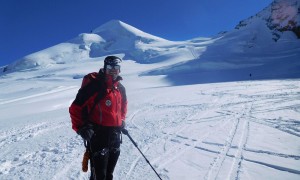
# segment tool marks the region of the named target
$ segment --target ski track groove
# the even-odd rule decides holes
[[[75,86],[71,86],[65,87],[60,86],[55,89],[53,89],[47,92],[36,94],[28,96],[27,96],[20,98],[13,99],[0,102],[0,105],[8,104],[11,103],[24,100],[40,97],[46,96],[47,95],[54,94],[65,91],[71,90],[79,87]]]
[[[126,175],[126,179],[129,179],[130,175],[131,177],[132,172],[137,165],[139,161],[142,157],[140,154],[133,162],[131,165],[129,170],[127,174]],[[151,144],[146,145],[144,148],[146,150],[142,150],[142,151],[145,155],[146,153],[152,145],[156,143],[157,141],[161,141],[161,139],[164,139],[165,136],[161,137],[163,138],[158,139],[154,140]],[[132,117],[131,122],[135,120],[132,119],[134,119],[134,115],[133,118]],[[155,164],[157,163],[152,161],[153,164]],[[180,127],[181,129],[185,129],[184,127],[182,127],[184,128]],[[150,109],[155,109],[156,108],[152,108]],[[147,108],[148,109],[149,111],[149,108]],[[147,157],[146,154],[145,156]],[[140,110],[139,112],[141,112]],[[144,111],[143,112],[144,114]]]
[[[298,174],[298,170],[288,168],[257,161],[245,158],[243,152],[247,151],[255,153],[262,153],[275,156],[288,158],[299,159],[300,156],[269,152],[268,151],[247,149],[246,146],[249,135],[250,122],[254,122],[251,112],[253,113],[257,107],[253,107],[253,98],[257,99],[257,97],[266,97],[265,101],[270,100],[270,98],[274,98],[274,96],[271,97],[263,95],[246,96],[240,95],[247,99],[237,102],[221,104],[221,111],[214,111],[220,114],[219,116],[200,118],[186,118],[182,121],[189,123],[177,129],[172,129],[172,131],[167,132],[163,132],[164,136],[162,136],[160,140],[164,140],[164,153],[157,158],[151,160],[152,164],[157,164],[164,159],[164,163],[159,165],[156,169],[161,169],[168,164],[174,161],[189,149],[194,148],[213,153],[217,155],[205,178],[208,179],[217,179],[224,162],[227,157],[232,158],[232,163],[228,178],[240,179],[240,172],[242,172],[242,162],[245,161],[267,166],[271,168],[283,171],[287,171],[293,173]],[[216,151],[204,148],[195,143],[209,143],[204,141],[206,139],[204,138],[191,139],[181,135],[181,132],[193,125],[204,122],[213,121],[219,122],[221,120],[214,120],[223,117],[230,118],[236,114],[239,110],[227,111],[228,107],[238,106],[238,108],[244,110],[239,114],[238,121],[235,122],[225,144],[218,144],[210,143],[212,145],[223,146],[222,151]],[[242,128],[242,134],[238,141],[238,146],[232,146],[233,141],[236,137],[236,132]],[[170,141],[177,144],[170,150],[166,150],[166,142]],[[133,170],[136,166],[141,157],[141,156],[135,160],[130,169]],[[174,108],[174,105],[162,105],[157,107],[162,109],[165,108]],[[151,149],[151,145],[155,144],[156,140],[155,140],[146,148],[145,152]],[[233,155],[228,154],[230,149],[236,149],[235,154]],[[201,107],[201,113],[211,107]],[[221,121],[220,124],[225,124],[230,121]],[[284,102],[288,102],[292,99],[287,98]],[[216,96],[220,97],[221,93],[217,93]],[[255,100],[256,104],[262,99]],[[183,107],[192,108],[189,106],[181,105]],[[264,120],[262,124],[267,125]],[[155,107],[153,107],[152,111],[155,111]],[[240,105],[246,105],[246,108]],[[290,133],[289,131],[285,130],[285,132]],[[248,173],[243,170],[246,175]],[[133,115],[132,119],[136,118]],[[224,96],[227,93],[223,93]],[[285,95],[284,93],[279,95]],[[279,99],[278,102],[282,102]],[[187,109],[183,110],[187,112]],[[210,136],[208,133],[206,136]],[[237,96],[233,93],[232,95]],[[270,127],[274,127],[269,125]],[[168,156],[172,155],[172,157]]]
[[[141,112],[144,113],[145,113],[145,109],[147,111],[164,108],[172,108],[176,107],[187,108],[191,108],[191,106],[183,105],[156,105],[149,108],[149,107],[137,110],[131,115],[129,119],[132,124],[136,127],[140,127],[137,125],[136,126],[135,119],[136,115]],[[193,124],[187,124],[184,126],[179,126],[179,128],[175,130],[173,130],[173,133],[164,133],[162,134],[166,134],[162,137],[153,141],[152,143],[145,146],[145,147],[143,148],[147,150],[141,151],[145,154],[151,147],[153,145],[157,143],[157,141],[161,141],[166,138],[168,139],[172,138],[168,136],[170,136],[170,134],[177,136],[181,136],[177,134],[179,133],[178,132],[184,131],[183,130],[192,125]],[[126,175],[127,180],[131,175],[133,170],[137,165],[137,164],[142,156],[138,156],[133,162],[130,166],[130,168]],[[201,108],[202,106],[202,104],[197,104],[192,106],[193,110],[197,109],[198,110],[200,105]],[[152,162],[154,164],[154,168],[157,160],[153,159]],[[185,122],[188,117],[187,117],[182,121]],[[159,165],[156,169],[160,169]],[[215,105],[216,103],[212,104]],[[173,152],[168,153],[169,154]],[[206,109],[209,107],[205,108]],[[197,115],[192,115],[195,116]],[[174,133],[175,132],[177,133]]]
[[[261,165],[274,169],[281,171],[283,171],[295,174],[300,175],[300,170],[297,170],[289,168],[276,165],[263,162],[249,159],[245,158],[244,160],[250,162]]]
[[[243,150],[241,146],[245,146],[244,138],[246,126],[247,121],[245,120],[244,119],[247,113],[248,115],[251,110],[251,108],[241,108],[245,110],[241,112],[236,119],[234,124],[226,140],[225,146],[224,146],[222,150],[214,160],[204,178],[205,179],[217,179],[218,176],[225,160],[228,155],[229,157],[228,153],[232,146],[233,141],[239,128],[241,125],[239,124],[242,124],[242,135],[240,139],[239,140],[238,150],[235,155],[236,156],[233,156],[235,159],[233,162],[229,176],[234,171],[235,161],[236,159],[237,158],[241,160],[242,158],[242,150]],[[248,137],[248,133],[246,133],[246,137]],[[237,155],[241,157],[235,157],[237,156]],[[238,172],[239,168],[237,171]]]
[[[158,158],[153,160],[158,163],[158,162],[164,160],[164,163],[160,164],[159,167],[160,169],[164,167],[175,160],[188,150],[193,148],[200,149],[202,148],[196,144],[200,144],[208,137],[216,131],[211,131],[198,138],[196,139],[183,138],[179,135],[177,134],[181,132],[179,132],[175,134],[168,134],[168,140],[172,141],[172,142],[176,143],[172,148],[171,150],[167,151]],[[220,129],[227,125],[230,121],[225,121],[227,122],[218,122],[214,125],[212,126],[216,128],[216,130]],[[184,127],[186,127],[185,129],[191,125],[187,126]],[[179,138],[179,140],[176,139]],[[183,141],[183,142],[181,141],[182,139]]]
[[[179,130],[172,131],[176,133],[166,133],[168,136],[167,140],[177,143],[177,145],[174,145],[171,150],[165,152],[158,158],[154,159],[154,162],[160,161],[163,159],[165,162],[159,165],[160,169],[164,167],[178,158],[184,153],[193,148],[200,149],[202,148],[196,144],[202,144],[204,140],[212,134],[214,134],[219,129],[221,129],[225,127],[231,121],[223,119],[221,120],[212,120],[214,121],[218,121],[211,127],[214,128],[214,129],[201,136],[196,139],[191,139],[187,137],[183,136],[182,137],[179,133],[188,128],[199,122],[197,122],[192,124],[186,124]],[[215,106],[217,101],[215,101],[212,106]],[[208,107],[203,110],[206,110],[212,107]],[[203,121],[199,119],[200,122],[206,122],[208,121]],[[191,117],[196,116],[199,114],[196,114]],[[200,113],[202,112],[198,112],[196,113]],[[180,141],[183,140],[183,142]]]
[[[234,158],[229,175],[230,175],[230,177],[236,176],[235,177],[236,180],[240,179],[239,176],[242,166],[242,162],[244,159],[243,151],[245,150],[248,141],[250,129],[249,124],[248,118],[251,113],[253,103],[252,102],[250,109],[251,110],[248,110],[246,115],[243,118],[243,123],[242,133],[241,137],[239,141],[238,150],[234,156]],[[236,164],[237,162],[237,166]]]
[[[211,132],[215,132],[217,131],[212,131],[210,132],[201,137],[201,139],[198,138],[198,140],[192,139],[192,143],[186,142],[181,143],[179,139],[178,143],[180,145],[177,145],[170,150],[166,152],[158,158],[157,158],[151,161],[155,164],[156,163],[157,163],[163,159],[165,160],[172,153],[172,157],[167,161],[161,165],[158,166],[158,170],[162,168],[166,165],[172,162],[177,158],[179,157],[188,150],[192,148],[202,149],[200,147],[195,144],[201,142],[202,143],[211,133]],[[167,140],[165,140],[166,143],[168,139],[169,140],[174,142],[174,138],[179,138],[184,140],[188,140],[189,138],[180,135],[179,133],[186,129],[187,128],[197,123],[206,122],[208,121],[204,121],[200,119],[199,118],[199,122],[191,123],[180,127],[180,128],[172,131],[176,133],[163,133],[167,135]],[[214,126],[219,125],[218,128],[222,128],[230,122],[229,120],[224,123],[217,122]],[[216,105],[218,100],[221,98],[219,97],[220,98],[216,99],[210,107],[205,107],[202,111],[206,110]],[[191,106],[182,105],[182,107],[186,107],[190,108]],[[196,120],[191,118],[185,118],[185,122],[187,119],[192,120]],[[209,121],[219,121],[221,120],[207,120]],[[231,114],[235,112],[231,112],[231,113],[225,115],[233,115]],[[169,106],[173,108],[175,108],[171,105],[167,105]],[[198,110],[199,105],[197,105],[196,106]],[[165,139],[166,135],[164,137],[160,139]],[[201,104],[200,104],[201,107],[203,105]],[[177,106],[175,107],[179,107],[181,106]],[[197,113],[196,115],[193,116],[197,116]],[[159,107],[162,108],[162,106]],[[166,150],[165,147],[164,150]],[[174,154],[175,151],[175,156]]]
[[[225,146],[220,153],[216,156],[208,171],[204,178],[205,179],[216,179],[222,165],[226,157],[226,156],[230,149],[231,144],[234,138],[234,136],[237,130],[238,126],[240,122],[239,118],[238,120],[235,121],[229,134],[229,135],[226,140]]]
[[[272,152],[268,151],[260,150],[255,150],[247,148],[243,149],[246,151],[255,153],[260,154],[264,154],[271,155],[277,157],[288,158],[296,160],[300,160],[300,156],[287,154],[279,153]]]
[[[142,108],[135,111],[128,117],[128,120],[125,120],[129,122],[128,124],[131,129],[131,127],[132,125],[134,129],[135,128],[139,130],[143,129],[142,128],[141,126],[137,125],[137,124],[135,120],[136,115],[140,113],[141,112],[143,113],[148,112],[154,109],[152,108],[154,107],[150,107],[149,106]]]
[[[279,124],[267,122],[266,120],[260,120],[256,118],[251,116],[250,118],[249,116],[250,121],[258,124],[267,126],[274,129],[287,133],[291,135],[293,135],[299,137],[300,137],[300,134],[298,133],[294,133],[296,132],[290,131],[288,128],[290,127],[282,127],[277,125]]]
[[[170,132],[165,132],[162,134],[166,134],[160,139],[165,139],[164,142],[164,151],[165,151],[160,157],[153,159],[153,163],[157,163],[163,159],[166,160],[169,158],[167,157],[174,155],[172,154],[176,152],[176,155],[172,157],[162,165],[160,164],[157,169],[161,169],[166,165],[172,162],[188,149],[189,149],[196,146],[194,145],[188,145],[191,147],[186,147],[182,145],[181,141],[179,141],[178,145],[173,146],[171,150],[166,150],[166,142],[171,141],[175,142],[177,141],[173,139],[179,138],[185,140],[189,140],[189,138],[187,137],[181,136],[180,133],[181,132],[192,126],[198,122],[193,122],[195,123],[187,123],[184,125],[178,126],[180,127],[174,129]],[[202,107],[202,103],[198,105],[188,106],[184,105],[176,106],[179,107],[189,108],[193,107],[192,111],[196,111],[194,113],[190,113],[188,114],[193,114],[186,117],[185,118],[182,122],[184,122],[188,121],[192,119],[200,113],[208,109],[209,109],[209,107],[205,107],[205,108],[199,111],[199,107]],[[194,142],[200,140],[192,140],[192,144],[196,143]],[[216,100],[215,102],[210,106],[215,106],[216,104]],[[218,124],[221,124],[217,122],[214,126]],[[205,135],[204,137],[208,136],[209,135]],[[175,151],[178,151],[179,148],[179,152]]]

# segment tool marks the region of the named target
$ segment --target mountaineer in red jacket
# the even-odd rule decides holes
[[[104,61],[104,68],[100,69],[99,73],[94,72],[87,75],[83,78],[82,86],[78,92],[76,97],[69,109],[72,122],[72,127],[87,143],[87,147],[91,161],[91,179],[96,180],[109,180],[113,179],[113,172],[119,156],[120,155],[121,133],[125,126],[125,118],[127,111],[127,100],[124,86],[119,81],[123,79],[119,75],[120,71],[120,67],[119,63],[122,61],[119,57],[113,56],[107,56]]]

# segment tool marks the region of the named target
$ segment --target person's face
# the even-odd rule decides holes
[[[106,68],[106,74],[109,75],[114,76],[112,77],[117,77],[119,75],[120,71],[120,66],[118,65],[113,65],[115,66],[111,65],[107,65]]]

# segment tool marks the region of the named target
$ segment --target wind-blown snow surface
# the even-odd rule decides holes
[[[129,104],[127,119],[127,128],[134,139],[163,179],[181,180],[220,179],[300,179],[300,80],[247,81],[179,86],[172,86],[161,76],[138,76],[139,73],[155,68],[158,64],[138,64],[133,61],[124,61],[122,65],[123,83],[127,88]],[[69,105],[73,100],[81,83],[81,77],[88,72],[97,71],[103,62],[103,57],[70,64],[57,64],[37,71],[17,72],[1,76],[0,81],[0,179],[88,179],[89,173],[81,173],[81,164],[84,148],[81,138],[72,130],[68,110]],[[126,136],[123,136],[123,143],[121,149],[121,155],[114,174],[116,180],[149,180],[158,179],[155,174]]]

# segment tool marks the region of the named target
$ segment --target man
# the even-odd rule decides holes
[[[100,69],[98,73],[91,73],[85,76],[82,83],[82,86],[78,92],[76,97],[69,109],[72,122],[72,127],[87,143],[87,148],[89,153],[91,166],[91,180],[109,180],[113,179],[113,172],[119,156],[120,154],[121,132],[125,125],[125,118],[127,111],[127,100],[124,86],[119,81],[123,79],[119,75],[121,66],[118,64],[122,61],[119,57],[113,56],[107,56],[104,61],[104,68]]]

